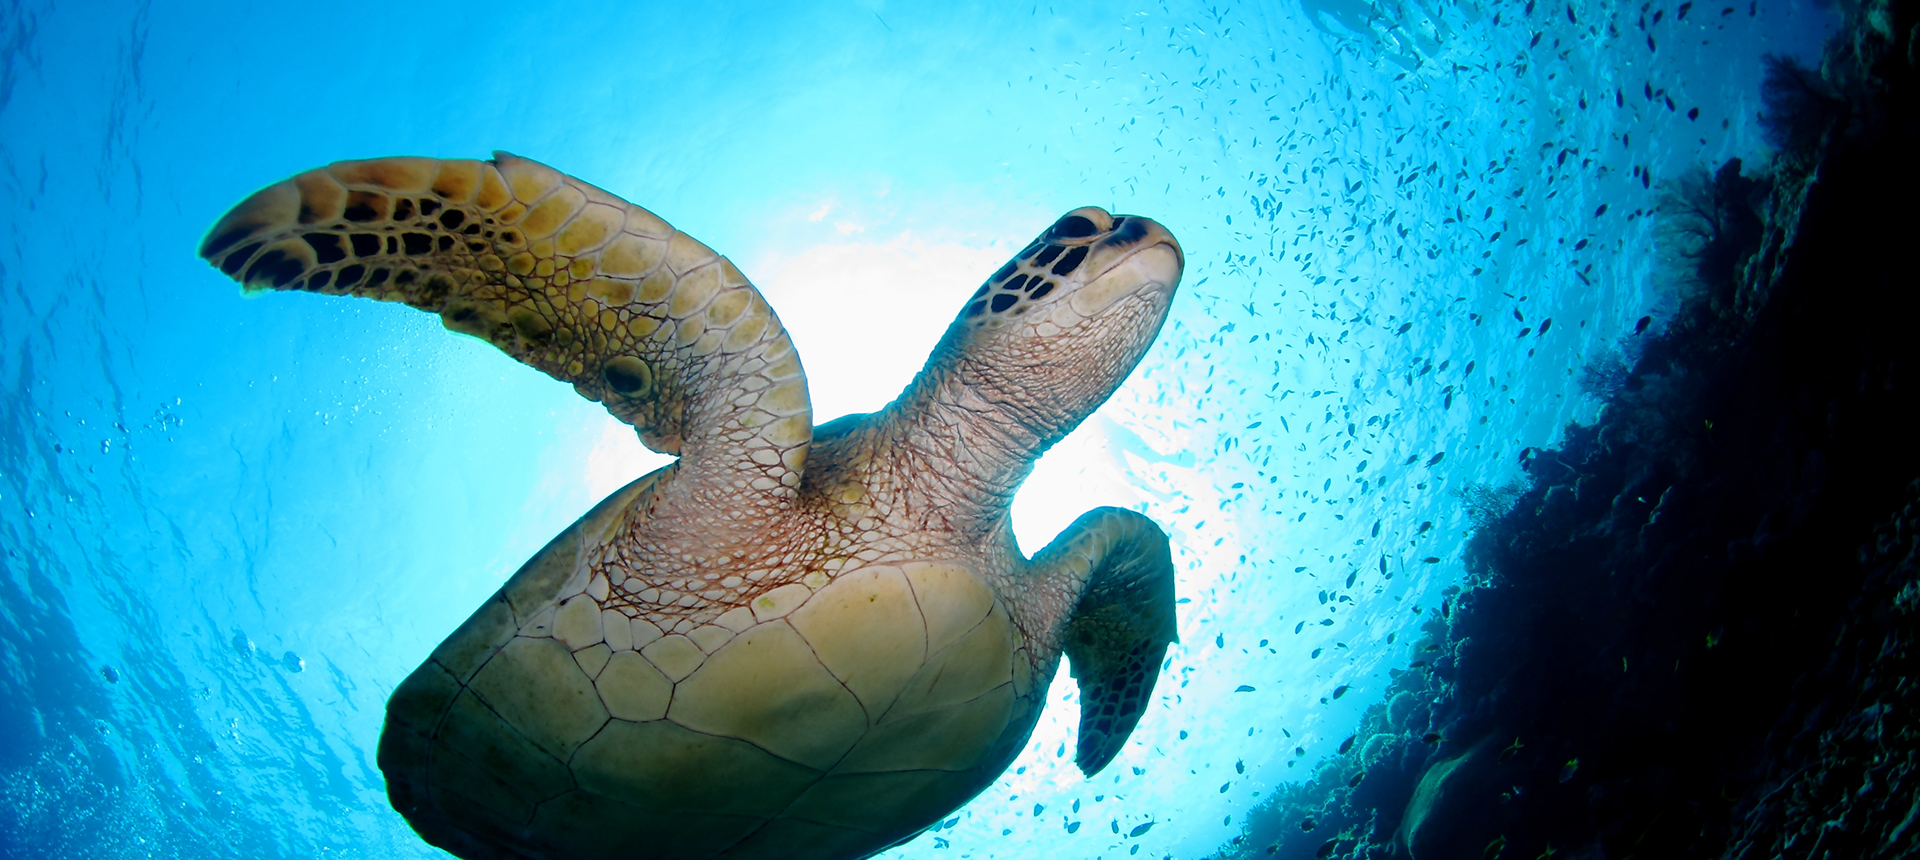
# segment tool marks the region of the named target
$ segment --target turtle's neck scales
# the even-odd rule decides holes
[[[899,398],[871,419],[875,464],[895,471],[893,504],[906,525],[916,530],[931,529],[962,546],[975,547],[1010,529],[1010,510],[1015,495],[1043,452],[1065,434],[1063,429],[1048,426],[1058,420],[1013,398],[997,394],[990,403],[981,393],[991,389],[978,378],[981,371],[964,360],[934,365],[920,375]]]
[[[950,361],[933,360],[894,402],[843,431],[815,441],[802,489],[802,505],[818,505],[828,557],[846,547],[882,552],[873,560],[963,558],[1005,598],[1014,622],[1046,655],[1057,654],[1056,629],[1078,593],[1077,583],[1035,581],[1013,535],[1010,514],[1013,497],[1043,452],[1073,428],[1059,425],[1058,404],[1025,404],[1006,387],[996,386],[964,358]]]
[[[823,568],[835,570],[864,563],[959,560],[991,586],[1031,647],[1034,670],[1050,678],[1060,652],[1061,622],[1080,591],[1078,582],[1038,581],[1012,534],[1010,509],[1014,493],[1032,468],[1032,460],[990,456],[988,452],[1038,450],[1038,439],[1018,427],[1000,422],[981,423],[975,414],[948,404],[923,404],[906,422],[891,419],[893,408],[910,408],[905,396],[887,409],[866,417],[861,426],[815,444],[800,503],[816,511]]]

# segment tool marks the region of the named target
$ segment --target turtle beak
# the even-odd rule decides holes
[[[1164,227],[1150,219],[1134,216],[1117,216],[1113,232],[1098,242],[1094,258],[1112,261],[1069,297],[1068,302],[1081,317],[1093,317],[1127,296],[1163,293],[1162,301],[1169,299],[1177,286],[1183,271],[1184,255],[1176,239]]]

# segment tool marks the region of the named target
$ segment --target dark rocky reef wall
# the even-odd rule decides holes
[[[1469,582],[1427,625],[1413,661],[1353,739],[1306,784],[1279,791],[1225,856],[1476,858],[1610,857],[1865,858],[1920,856],[1920,447],[1920,15],[1920,0],[1872,0],[1853,6],[1818,70],[1778,60],[1763,83],[1765,126],[1778,154],[1758,171],[1733,162],[1671,184],[1662,207],[1674,247],[1690,274],[1679,313],[1660,331],[1629,339],[1632,367],[1588,374],[1611,394],[1596,424],[1570,427],[1560,447],[1528,452],[1529,485],[1506,496],[1486,489],[1468,502],[1497,501],[1468,547]]]

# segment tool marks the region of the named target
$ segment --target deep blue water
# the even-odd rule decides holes
[[[407,308],[308,295],[248,297],[192,253],[208,225],[252,190],[330,160],[396,154],[479,157],[499,148],[536,158],[644,205],[731,257],[768,294],[804,355],[819,418],[879,407],[902,387],[972,287],[1061,213],[1087,203],[1159,219],[1185,244],[1189,268],[1162,338],[1120,394],[1043,461],[1016,505],[1016,529],[1029,552],[1093,504],[1133,505],[1169,529],[1180,574],[1180,636],[1150,712],[1110,770],[1087,781],[1070,764],[1076,697],[1063,672],[1031,746],[997,785],[894,857],[1203,857],[1236,834],[1261,798],[1330,753],[1409,655],[1417,628],[1461,575],[1465,486],[1515,481],[1517,455],[1595,413],[1580,372],[1674,302],[1650,211],[1661,182],[1730,157],[1759,158],[1759,58],[1768,51],[1810,56],[1832,26],[1828,12],[1795,0],[1677,3],[1288,0],[1267,5],[772,5],[712,13],[670,4],[0,4],[0,544],[0,852],[17,857],[405,857],[435,855],[388,806],[372,753],[387,693],[526,557],[608,491],[665,461],[568,388]]]

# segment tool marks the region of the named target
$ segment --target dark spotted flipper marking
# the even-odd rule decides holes
[[[1099,772],[1116,756],[1145,711],[1167,647],[1176,640],[1174,577],[1167,536],[1143,514],[1106,506],[1084,514],[1034,558],[1034,566],[1044,569],[1063,566],[1087,584],[1066,628],[1064,650],[1081,692],[1081,713],[1075,763],[1089,777]]]
[[[269,186],[240,203],[214,226],[199,254],[250,289],[299,290],[397,301],[440,315],[448,328],[487,340],[517,359],[566,382],[636,428],[650,449],[683,456],[683,475],[697,475],[727,496],[791,496],[798,486],[811,436],[810,402],[799,360],[780,322],[761,296],[730,262],[641,207],[531,160],[497,152],[493,161],[390,158],[335,163]]]

